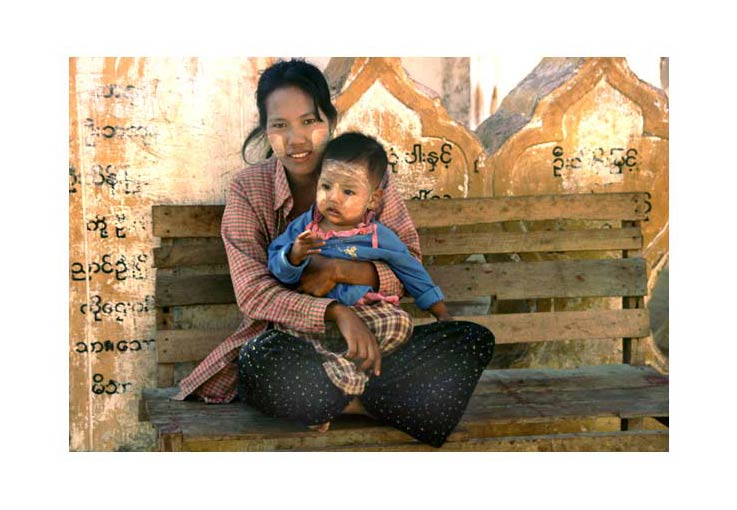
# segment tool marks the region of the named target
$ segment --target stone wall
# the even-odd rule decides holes
[[[154,444],[151,426],[136,419],[141,389],[155,385],[155,333],[153,248],[158,244],[151,231],[152,204],[222,204],[233,173],[242,167],[240,152],[242,141],[258,121],[253,96],[259,73],[273,58],[209,59],[115,58],[74,58],[69,62],[70,148],[69,173],[69,300],[70,450],[146,450]],[[519,86],[499,95],[497,111],[472,132],[473,58],[326,58],[313,60],[328,76],[339,113],[338,132],[357,129],[377,137],[387,149],[394,180],[405,199],[428,200],[479,196],[645,190],[652,194],[652,212],[644,227],[646,242],[644,253],[654,274],[668,254],[668,101],[665,92],[638,79],[623,59],[545,59],[527,75],[512,79]],[[619,355],[614,340],[601,352],[586,351],[580,346],[562,344],[538,347],[496,357],[499,366],[554,365],[560,354],[586,361],[609,360]],[[584,303],[528,303],[523,306],[591,306]],[[504,225],[507,230],[524,226]]]

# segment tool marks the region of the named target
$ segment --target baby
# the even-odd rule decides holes
[[[387,158],[383,147],[373,138],[357,133],[346,133],[329,142],[323,157],[321,172],[318,182],[315,206],[289,224],[286,230],[270,244],[268,266],[270,271],[285,284],[297,283],[308,264],[310,255],[318,253],[325,256],[364,261],[379,260],[386,262],[421,309],[428,310],[439,320],[450,320],[441,289],[433,283],[423,265],[409,253],[407,248],[393,231],[373,219],[373,211],[379,203],[384,190],[380,187],[387,165]],[[400,296],[381,296],[368,286],[338,283],[326,296],[348,306],[383,301],[397,304]]]
[[[314,206],[289,224],[284,232],[269,245],[268,268],[277,279],[288,286],[299,281],[313,254],[352,260],[385,262],[414,298],[418,307],[429,311],[439,320],[452,320],[444,302],[444,295],[418,260],[414,258],[405,245],[393,231],[373,219],[375,209],[380,202],[383,192],[381,185],[388,164],[385,150],[375,139],[358,133],[346,133],[329,142],[324,152]],[[338,283],[326,296],[348,306],[360,316],[375,336],[382,355],[391,352],[411,337],[413,319],[398,306],[400,296],[384,296],[369,286]],[[309,335],[300,332],[286,331],[311,342],[326,361],[323,365],[332,382],[347,394],[360,394],[369,377],[343,356],[346,343],[338,333],[328,331],[327,336]],[[283,326],[276,324],[277,329],[285,330]]]

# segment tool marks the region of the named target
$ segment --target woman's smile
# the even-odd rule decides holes
[[[303,162],[307,160],[312,153],[311,149],[306,151],[304,151],[292,153],[288,154],[288,157],[296,161],[297,162]]]

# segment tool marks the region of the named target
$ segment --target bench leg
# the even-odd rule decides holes
[[[159,432],[158,439],[158,447],[160,452],[172,452],[183,451],[183,440],[181,431],[175,431],[167,432],[163,430]]]
[[[182,438],[181,434],[165,434],[159,437],[159,451],[166,452],[171,452],[182,451]]]

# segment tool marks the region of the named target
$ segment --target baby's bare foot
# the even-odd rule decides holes
[[[318,425],[307,426],[312,430],[315,430],[322,433],[326,432],[329,428],[330,426],[330,422],[325,422],[325,423]]]

